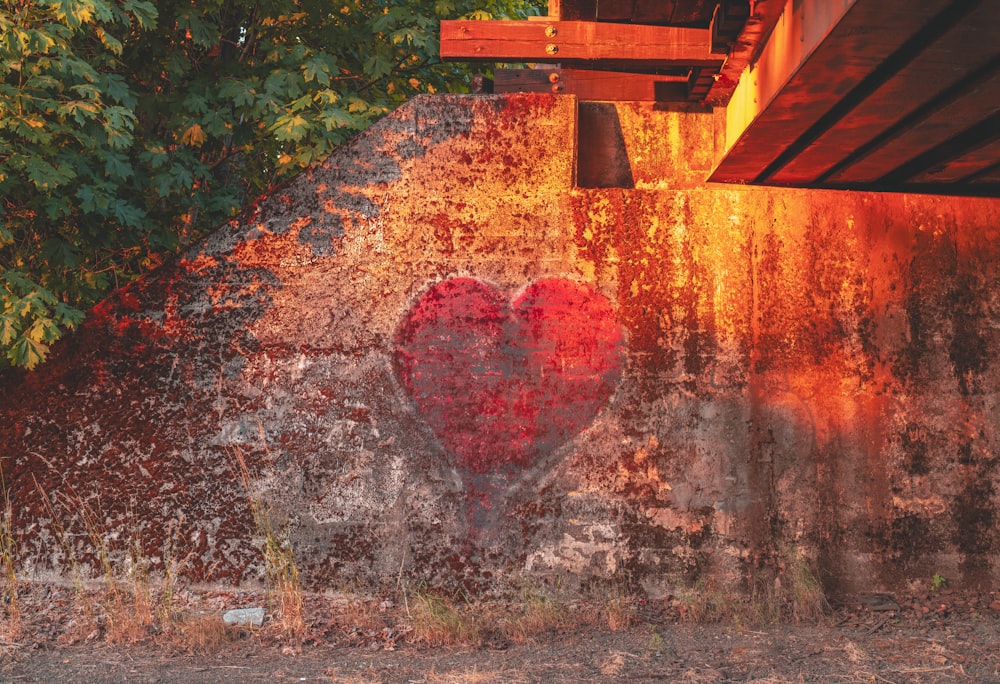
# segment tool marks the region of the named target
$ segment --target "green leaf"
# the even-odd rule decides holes
[[[140,27],[149,29],[156,28],[158,13],[156,7],[152,3],[141,0],[125,0],[124,6],[124,10],[135,17]]]
[[[295,100],[290,103],[289,108],[291,112],[299,112],[310,107],[313,103],[313,96],[309,94]]]
[[[69,306],[61,302],[57,302],[53,309],[53,315],[58,325],[63,326],[69,329],[75,329],[84,320],[85,316],[84,312]]]
[[[132,112],[134,121],[134,114],[133,110],[137,103],[137,99],[134,94],[125,78],[119,74],[113,73],[101,73],[95,81],[96,85],[102,94],[105,101],[111,101],[116,102],[122,106],[126,111]]]
[[[438,20],[472,14],[520,18],[541,12],[541,5],[514,0],[345,0],[339,5],[303,0],[181,2],[145,0],[36,0],[0,5],[0,345],[0,357],[22,365],[38,364],[52,338],[80,323],[81,312],[105,296],[111,286],[128,282],[181,246],[192,242],[232,216],[237,206],[325,156],[352,133],[361,130],[417,91],[459,92],[467,86],[471,67],[439,63],[436,37]]]
[[[57,265],[68,268],[72,268],[79,264],[79,254],[73,245],[60,237],[55,237],[46,241],[42,250],[43,255],[50,265]]]
[[[331,81],[331,73],[336,67],[335,59],[328,55],[324,54],[308,59],[302,66],[304,82],[316,82],[323,86],[328,86]]]
[[[121,55],[123,47],[122,43],[116,38],[100,27],[97,27],[96,32],[102,44],[115,55]]]
[[[134,172],[132,167],[128,160],[124,155],[117,153],[110,153],[106,156],[105,165],[105,172],[108,177],[117,180],[124,180],[130,178]]]
[[[25,170],[29,179],[35,186],[38,190],[51,190],[72,179],[73,173],[71,169],[61,169],[42,159],[33,158],[26,161]]]
[[[19,328],[17,324],[18,318],[7,313],[0,313],[0,347],[9,347],[17,337],[19,333]]]
[[[253,104],[256,98],[256,92],[250,82],[243,80],[230,78],[224,80],[219,90],[219,95],[223,98],[232,100],[233,104],[237,107],[246,107]]]
[[[310,123],[302,116],[298,114],[292,116],[280,116],[270,129],[275,135],[276,139],[280,141],[297,141],[302,139],[309,131],[311,127]]]
[[[13,270],[7,270],[2,274],[2,278],[6,283],[8,287],[4,288],[13,293],[18,293],[21,298],[36,289],[37,285],[26,277],[23,273]]]
[[[214,46],[218,43],[220,38],[218,28],[211,20],[205,20],[211,16],[209,14],[200,15],[193,8],[178,18],[178,26],[189,31],[192,39],[196,45],[203,47],[210,47]]]
[[[46,317],[37,317],[24,334],[26,338],[34,342],[44,344],[50,344],[55,341],[60,337],[60,330],[53,319]]]
[[[364,64],[364,71],[366,75],[376,79],[381,78],[387,75],[391,72],[393,65],[392,61],[388,59],[387,55],[377,52],[367,59]]]
[[[21,335],[13,344],[8,353],[8,358],[13,365],[25,367],[29,370],[33,370],[37,365],[43,362],[48,352],[48,347],[44,344]]]
[[[53,7],[57,18],[71,28],[77,28],[94,20],[94,7],[89,3],[76,0],[41,0],[41,4]]]
[[[118,201],[113,206],[113,215],[117,223],[124,227],[142,228],[145,225],[147,216],[143,210],[129,203]]]
[[[358,97],[353,97],[348,99],[348,111],[352,113],[361,113],[367,111],[369,108],[369,103],[363,99]]]

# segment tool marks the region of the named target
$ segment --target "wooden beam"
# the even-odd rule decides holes
[[[937,40],[927,44],[913,59],[835,123],[773,177],[774,182],[781,184],[798,183],[818,183],[850,166],[852,156],[856,160],[862,157],[855,152],[860,148],[877,149],[877,140],[890,140],[894,129],[899,133],[899,124],[908,121],[916,125],[992,74],[1000,73],[1000,50],[990,38],[993,31],[992,21],[998,9],[996,4],[984,3],[960,24]],[[1000,90],[977,95],[984,102],[997,102]],[[857,179],[847,177],[840,180],[850,182]]]
[[[816,137],[813,132],[827,129],[826,119],[837,108],[853,101],[858,88],[895,64],[889,57],[904,48],[923,27],[937,25],[936,16],[951,6],[950,0],[926,0],[922,3],[887,3],[882,0],[845,0],[834,3],[824,0],[788,0],[784,13],[757,63],[745,73],[727,109],[726,156],[709,180],[727,182],[763,182]],[[902,4],[906,4],[907,12],[899,11]]]
[[[965,182],[969,178],[973,179],[983,177],[995,167],[1000,159],[1000,141],[994,141],[974,148],[940,166],[936,166],[913,178],[912,183],[946,183]]]
[[[497,69],[494,74],[494,93],[517,92],[546,92],[574,94],[582,101],[656,101],[661,102],[688,101],[690,94],[690,82],[687,76],[666,76],[563,68],[559,69]]]
[[[725,54],[712,51],[712,30],[641,25],[600,23],[581,21],[484,21],[452,20],[441,22],[440,52],[442,59],[452,61],[521,62],[557,63],[605,68],[618,68],[623,71],[650,70],[680,67],[720,67],[725,60]]]
[[[986,79],[975,83],[973,87],[958,97],[945,102],[881,143],[867,154],[824,180],[834,184],[850,184],[875,182],[913,158],[917,152],[942,144],[957,132],[975,125],[985,114],[995,112],[1000,92],[1000,72],[994,72]],[[987,103],[991,103],[991,108],[987,108]]]

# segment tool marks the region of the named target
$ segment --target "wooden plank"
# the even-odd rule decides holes
[[[923,151],[943,143],[960,131],[975,124],[987,116],[1000,110],[1000,74],[996,74],[962,97],[937,110],[931,115],[888,141],[872,153],[828,178],[827,182],[845,185],[874,182],[911,160]]]
[[[912,179],[912,183],[953,183],[987,170],[1000,162],[1000,141],[995,141],[977,148],[962,156],[948,162],[942,166],[934,168],[916,176]]]
[[[941,93],[958,84],[971,72],[975,72],[979,65],[989,63],[1000,51],[992,37],[995,30],[992,23],[998,12],[998,3],[986,2],[953,29],[928,46],[907,65],[838,121],[794,159],[771,177],[778,184],[808,184],[817,181],[825,173],[846,158],[851,152],[872,140],[910,113],[928,105]]]
[[[725,54],[711,52],[711,30],[641,25],[600,23],[579,21],[485,21],[452,20],[441,22],[440,52],[442,59],[453,61],[532,62],[583,65],[625,71],[667,68],[683,66],[720,67],[725,59]]]
[[[974,177],[969,179],[967,182],[971,184],[977,185],[986,184],[994,186],[1000,186],[1000,160],[996,164],[984,170]]]
[[[950,5],[950,0],[927,0],[918,4],[908,3],[904,12],[899,0],[856,0],[834,25],[823,31],[822,23],[809,27],[805,15],[793,21],[776,44],[773,35],[760,62],[749,76],[767,80],[770,69],[778,67],[803,45],[815,44],[819,46],[801,55],[783,85],[771,83],[765,92],[748,91],[734,109],[732,103],[727,114],[727,142],[731,147],[712,177],[713,181],[757,182],[782,155],[861,82],[941,11]],[[763,108],[734,144],[729,142],[737,132],[740,109]],[[804,3],[799,10],[821,11],[828,3]],[[814,32],[812,38],[805,39],[806,32]],[[789,1],[786,11],[795,3]],[[798,30],[793,24],[802,24]]]
[[[582,101],[687,101],[690,89],[687,76],[665,76],[617,72],[571,69],[497,69],[494,74],[494,92],[548,92],[574,94]]]

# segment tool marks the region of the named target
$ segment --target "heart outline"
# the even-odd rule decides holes
[[[587,428],[611,397],[621,377],[624,363],[624,338],[609,300],[590,286],[567,278],[543,278],[528,285],[513,299],[494,286],[476,278],[458,277],[436,282],[415,301],[400,323],[395,340],[394,365],[399,381],[443,448],[465,469],[476,474],[507,472],[530,467]]]

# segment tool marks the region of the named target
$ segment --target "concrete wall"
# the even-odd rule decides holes
[[[237,582],[260,578],[259,540],[233,458],[241,454],[292,540],[305,578],[312,586],[377,590],[405,581],[498,594],[529,584],[583,593],[615,586],[661,596],[702,580],[728,587],[801,551],[833,590],[892,588],[941,573],[954,585],[994,583],[1000,575],[997,523],[1000,281],[1000,201],[703,185],[721,145],[722,118],[710,113],[659,111],[644,105],[587,105],[580,111],[572,96],[419,97],[169,265],[107,300],[41,371],[8,375],[0,385],[0,452],[14,507],[22,564],[29,573],[94,562],[90,531],[106,534],[113,552],[137,538],[154,563],[181,558],[195,580]]]

